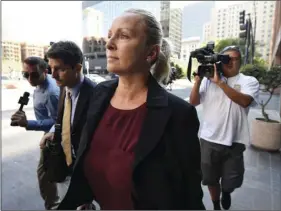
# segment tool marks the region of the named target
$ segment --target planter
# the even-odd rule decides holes
[[[267,122],[260,118],[256,118],[252,123],[252,128],[251,145],[257,148],[269,151],[278,151],[281,147],[281,123],[277,121],[273,121]]]

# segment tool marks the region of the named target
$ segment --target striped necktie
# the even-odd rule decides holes
[[[64,109],[62,127],[62,144],[63,150],[65,154],[66,160],[67,165],[70,166],[72,163],[72,155],[71,136],[71,109],[72,103],[71,96],[70,92],[66,92],[66,95]]]

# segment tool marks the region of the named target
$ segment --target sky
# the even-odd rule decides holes
[[[51,41],[66,40],[72,40],[81,46],[82,42],[81,35],[82,37],[82,10],[81,1],[2,1],[2,40],[8,40],[38,44],[47,44]],[[182,8],[187,5],[196,3],[196,1],[172,1],[172,7],[178,7]],[[238,2],[232,1],[216,1],[216,7],[223,7]]]
[[[62,39],[66,40],[68,39],[77,42],[81,41],[82,21],[82,9],[81,2],[77,1],[69,1],[67,2],[61,1],[4,1],[2,3],[2,40],[24,41],[36,44],[47,44],[51,41],[57,41]]]

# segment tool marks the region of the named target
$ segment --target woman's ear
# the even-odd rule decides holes
[[[157,59],[160,52],[160,46],[158,45],[154,45],[150,50],[150,51],[146,59],[150,64],[154,64]]]

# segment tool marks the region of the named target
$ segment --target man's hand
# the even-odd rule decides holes
[[[16,113],[12,115],[11,119],[12,123],[16,123],[17,125],[18,126],[23,127],[27,127],[27,123],[28,124],[26,116],[24,111],[17,111]]]
[[[200,84],[201,84],[203,78],[202,78],[197,75],[194,76],[195,83]]]
[[[43,149],[46,145],[46,141],[49,140],[53,141],[54,137],[54,133],[48,132],[50,133],[46,133],[42,138],[39,145],[40,145],[40,148]]]
[[[218,85],[222,82],[223,82],[220,77],[217,71],[216,65],[214,63],[214,76],[211,78],[210,79],[212,82]]]

